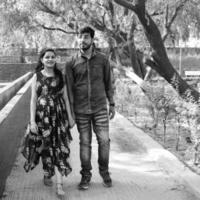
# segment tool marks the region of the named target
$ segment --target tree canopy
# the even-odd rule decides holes
[[[109,45],[112,59],[121,66],[121,57],[130,59],[130,64],[137,75],[144,80],[146,73],[142,60],[143,55],[136,49],[140,49],[142,52],[147,51],[151,52],[150,59],[146,59],[146,64],[150,66],[154,69],[170,83],[182,95],[189,90],[193,97],[197,100],[199,96],[197,92],[190,87],[179,75],[174,69],[169,60],[164,45],[175,44],[178,38],[182,37],[185,41],[191,33],[198,36],[199,32],[199,0],[154,0],[150,1],[140,0],[56,0],[29,0],[28,5],[26,0],[3,0],[0,4],[1,14],[2,18],[1,22],[2,26],[1,31],[1,35],[9,39],[9,41],[18,41],[20,44],[31,47],[47,46],[49,44],[56,47],[68,47],[74,39],[80,27],[87,24],[95,28]]]
[[[105,41],[113,40],[121,47],[126,46],[129,34],[133,23],[136,23],[135,32],[136,44],[141,48],[147,44],[140,25],[135,18],[134,14],[127,9],[119,6],[111,0],[93,0],[89,1],[85,0],[77,0],[73,1],[69,0],[28,0],[28,4],[26,0],[4,0],[0,2],[1,16],[3,23],[1,35],[7,37],[17,35],[17,39],[19,34],[20,33],[25,41],[20,41],[23,43],[35,46],[34,41],[40,41],[41,45],[45,39],[57,44],[58,46],[69,38],[73,37],[81,26],[85,24],[89,24],[102,33]],[[147,1],[147,9],[159,28],[164,39],[168,37],[168,43],[170,44],[176,41],[179,37],[181,31],[181,36],[185,39],[189,38],[190,29],[198,35],[199,31],[199,2],[194,0],[170,0],[166,1],[162,0],[155,0],[151,1]],[[190,27],[188,27],[188,21],[190,21]],[[39,40],[38,36],[39,34],[41,38]],[[131,3],[135,1],[127,1]],[[55,36],[59,34],[59,38]],[[44,38],[40,35],[45,35]],[[46,44],[47,41],[43,43]]]

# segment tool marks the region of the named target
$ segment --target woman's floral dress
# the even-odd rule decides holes
[[[36,121],[38,128],[38,132],[37,134],[27,131],[24,142],[22,153],[26,159],[25,163],[24,168],[27,172],[35,167],[39,162],[40,156],[42,159],[43,167],[45,174],[50,177],[55,174],[54,167],[57,166],[62,175],[66,176],[72,171],[71,167],[69,163],[69,157],[70,153],[69,144],[72,138],[69,130],[67,114],[65,104],[62,93],[62,88],[59,87],[60,80],[58,76],[52,77],[47,77],[42,74],[42,72],[38,72],[36,85],[37,89],[36,117]]]

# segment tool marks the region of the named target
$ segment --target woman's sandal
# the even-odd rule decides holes
[[[56,193],[58,196],[59,197],[64,197],[65,193],[63,190],[63,184],[59,183],[57,183],[56,189]]]
[[[52,177],[44,176],[43,183],[44,181],[44,185],[48,186],[52,186],[53,184],[53,182],[51,178]]]

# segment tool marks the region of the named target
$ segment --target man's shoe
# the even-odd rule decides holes
[[[104,188],[105,187],[112,187],[112,180],[109,174],[110,173],[106,173],[103,177],[102,175],[103,181]]]
[[[81,183],[80,181],[78,188],[79,186],[79,190],[87,190],[89,188],[91,177],[87,176],[82,176]]]
[[[63,199],[62,197],[64,197],[65,193],[63,190],[63,184],[61,183],[57,183],[56,192],[56,193],[58,197],[58,198]]]
[[[44,176],[43,183],[44,181],[44,185],[48,186],[52,186],[53,184],[53,182],[51,178],[52,177]]]

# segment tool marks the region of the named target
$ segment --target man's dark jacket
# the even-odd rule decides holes
[[[83,54],[79,53],[75,56],[71,58],[69,62],[66,63],[65,74],[68,89],[69,99],[71,106],[73,106],[75,113],[79,113],[90,114],[98,111],[102,109],[107,107],[107,99],[110,104],[114,104],[113,95],[114,95],[113,80],[113,76],[107,56],[100,52],[94,50],[90,59],[86,58]]]

